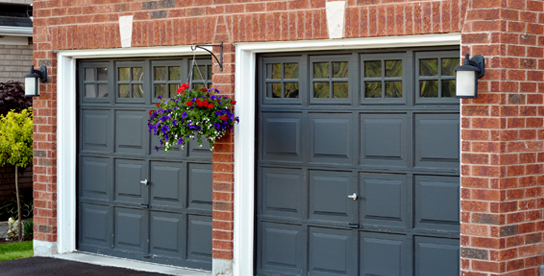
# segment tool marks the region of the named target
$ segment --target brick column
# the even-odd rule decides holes
[[[228,134],[216,142],[212,158],[213,164],[213,189],[212,193],[213,199],[212,242],[212,256],[213,260],[212,275],[232,275],[234,215],[234,132],[229,132]],[[212,56],[213,66],[212,87],[218,89],[221,95],[234,99],[235,51],[234,47],[230,42],[229,28],[227,22],[223,16],[219,16],[216,22],[214,44],[218,44],[223,40],[223,69],[221,72],[219,66]],[[213,53],[220,59],[220,47],[213,47]]]
[[[544,136],[543,122],[544,110],[542,106],[544,87],[543,76],[544,62],[543,58],[544,48],[543,36],[544,26],[543,2],[528,0],[479,1],[473,0],[469,9],[462,33],[462,54],[483,55],[486,59],[486,73],[479,83],[479,98],[462,101],[461,136],[462,145],[461,164],[461,275],[538,275],[538,269],[543,261],[544,245],[542,236],[544,227],[542,208],[544,208],[543,189],[544,180],[542,176],[544,156],[542,140]]]

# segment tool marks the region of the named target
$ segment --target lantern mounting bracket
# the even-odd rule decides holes
[[[484,57],[480,55],[476,55],[469,59],[468,58],[468,54],[466,54],[465,60],[465,64],[467,65],[471,65],[476,67],[479,69],[479,73],[477,73],[477,78],[480,78],[484,76],[485,74],[485,59]],[[467,60],[468,60],[468,64],[466,64]]]
[[[221,40],[219,44],[208,44],[191,46],[191,50],[194,51],[197,49],[201,49],[206,51],[212,55],[214,57],[218,64],[220,68],[220,71],[223,71],[223,43]],[[203,47],[213,47],[215,46],[220,47],[220,58],[218,59],[216,55],[211,51]]]

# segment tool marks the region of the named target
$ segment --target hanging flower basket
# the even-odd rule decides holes
[[[207,139],[213,152],[215,140],[224,136],[227,131],[232,130],[235,122],[239,122],[239,118],[234,115],[233,108],[236,103],[228,97],[219,95],[219,91],[213,88],[209,89],[203,88],[199,90],[188,90],[189,84],[185,83],[177,90],[177,94],[174,98],[168,99],[164,99],[156,105],[155,109],[149,112],[150,118],[148,124],[149,130],[159,137],[161,147],[155,147],[157,151],[162,148],[166,151],[178,145],[183,149],[188,141],[196,139],[200,147],[202,147],[202,136]],[[161,99],[160,95],[157,99]]]

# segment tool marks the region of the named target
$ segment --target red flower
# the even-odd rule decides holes
[[[150,110],[149,113],[150,116],[153,112],[153,110]]]
[[[156,105],[158,108],[161,104],[162,103],[157,103]]]
[[[214,108],[214,105],[213,104],[209,104],[207,107],[210,109]]]
[[[224,121],[228,120],[227,119],[227,118],[224,114],[220,119]]]
[[[209,103],[206,99],[204,102],[204,106],[210,105],[209,104]]]
[[[208,90],[205,88],[201,88],[200,90],[201,92],[205,92]]]
[[[192,101],[188,101],[187,100],[186,105],[190,107],[191,106],[193,105]]]
[[[196,103],[198,107],[203,107],[205,105],[204,102],[198,99],[197,98]]]
[[[183,83],[177,90],[177,94],[179,94],[183,92],[184,91],[189,88],[189,84],[187,83]]]
[[[235,105],[236,103],[237,102],[233,100],[232,99],[231,104]]]

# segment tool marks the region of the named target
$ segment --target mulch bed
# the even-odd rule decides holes
[[[4,238],[0,238],[0,244],[5,244],[18,242],[18,239],[8,238],[9,239]],[[34,240],[30,237],[26,237],[21,241],[29,241]]]

